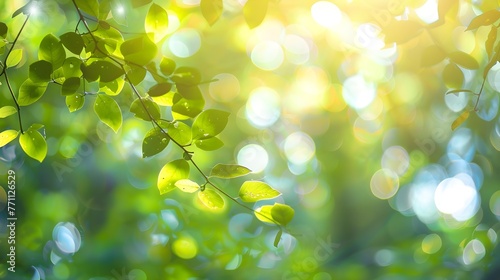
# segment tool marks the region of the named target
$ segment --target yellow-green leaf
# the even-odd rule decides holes
[[[258,219],[263,222],[275,224],[276,223],[272,220],[271,209],[272,211],[272,206],[270,205],[264,205],[264,206],[257,208],[254,213],[257,218]]]
[[[460,68],[454,63],[450,63],[443,68],[442,76],[444,84],[449,88],[454,89],[456,89],[461,88],[464,81],[464,75]]]
[[[210,177],[226,178],[234,178],[242,176],[249,174],[252,171],[246,167],[240,165],[234,164],[216,164],[212,169],[210,175]]]
[[[498,28],[497,27],[493,25],[490,30],[486,41],[485,44],[485,48],[489,58],[491,56],[493,52],[494,43],[496,42],[497,36],[497,32]]]
[[[213,151],[218,149],[224,146],[224,145],[223,141],[216,137],[212,137],[212,138],[196,140],[194,142],[195,145],[202,150],[207,151]]]
[[[28,79],[20,86],[18,100],[18,104],[21,106],[26,106],[31,104],[35,102],[42,97],[45,92],[47,88],[48,83],[47,82],[37,83],[34,82],[29,79]]]
[[[175,183],[182,179],[187,179],[189,175],[189,166],[188,162],[182,159],[178,159],[170,162],[163,166],[159,174],[157,184],[160,194],[164,194],[170,192],[176,188]]]
[[[94,18],[99,18],[99,4],[98,0],[75,0],[75,2],[80,10],[81,10],[90,15],[96,17]]]
[[[277,233],[277,235],[275,237],[273,245],[276,247],[278,247],[279,243],[280,242],[283,231],[283,230],[280,229]]]
[[[459,65],[465,68],[470,69],[478,69],[479,67],[479,63],[470,55],[464,52],[460,51],[456,51],[449,54],[449,56],[450,60]]]
[[[6,64],[7,67],[13,67],[17,65],[21,60],[23,56],[23,50],[21,49],[15,49],[13,50],[12,50],[7,59]]]
[[[82,108],[84,104],[85,98],[85,96],[79,93],[75,93],[75,94],[67,96],[65,101],[67,107],[70,112],[74,112]]]
[[[122,114],[120,108],[114,99],[106,95],[100,94],[96,98],[94,105],[94,110],[101,121],[107,125],[111,128],[117,133],[122,124]]]
[[[195,182],[188,179],[180,179],[182,180],[178,180],[175,184],[175,186],[181,190],[181,191],[189,193],[193,193],[199,190],[200,188],[200,186]]]
[[[21,147],[26,154],[31,157],[41,162],[43,161],[47,153],[47,144],[45,139],[36,129],[30,129],[20,136],[19,141]]]
[[[239,197],[245,202],[256,202],[262,200],[275,198],[281,194],[280,192],[274,189],[267,184],[263,182],[257,181],[245,181],[242,185],[239,191]]]
[[[247,25],[251,28],[252,28],[256,27],[261,24],[265,17],[267,12],[268,6],[268,0],[248,0],[245,4],[243,10],[244,15]]]
[[[2,147],[4,146],[13,140],[18,136],[19,132],[20,131],[12,130],[6,130],[0,133],[0,147]]]
[[[489,11],[488,11],[481,14],[472,19],[469,25],[466,30],[473,30],[481,26],[490,25],[494,23],[499,19],[500,19],[500,11],[494,9]]]
[[[51,34],[47,34],[42,40],[38,52],[38,56],[39,60],[43,60],[47,61],[51,63],[54,70],[62,66],[64,62],[66,57],[66,53],[64,48],[62,44],[57,37]]]
[[[275,203],[272,208],[271,211],[272,218],[281,225],[285,226],[293,219],[294,215],[294,209],[291,207],[287,205],[278,203]]]
[[[211,138],[221,133],[226,126],[227,125],[229,113],[222,111],[214,109],[210,109],[200,113],[196,118],[193,123],[192,129],[192,133],[193,139],[199,140],[200,139],[206,139]]]
[[[222,197],[215,191],[210,189],[206,189],[203,191],[198,192],[198,197],[203,204],[204,205],[208,208],[214,210],[219,210],[223,208],[224,206],[224,201]]]
[[[206,19],[209,24],[209,25],[213,25],[220,17],[222,15],[223,9],[223,1],[221,0],[201,0],[200,5],[203,17]]]
[[[470,112],[468,111],[464,111],[458,116],[452,124],[451,127],[452,130],[454,130],[464,122],[467,120],[470,114]]]
[[[43,60],[40,60],[33,63],[29,66],[29,77],[32,81],[36,83],[39,82],[47,82],[51,80],[51,75],[53,71],[53,68],[51,63],[47,61]]]
[[[14,107],[12,106],[4,106],[0,108],[0,118],[5,118],[16,113],[17,111],[18,110]]]
[[[168,26],[168,15],[165,9],[154,3],[150,7],[146,16],[145,21],[145,30],[148,35],[152,41],[156,42],[156,43],[160,41],[168,34],[167,30]]]
[[[157,154],[164,150],[167,146],[170,140],[170,139],[162,130],[156,127],[148,131],[143,140],[142,147],[142,152],[143,158],[149,157]]]

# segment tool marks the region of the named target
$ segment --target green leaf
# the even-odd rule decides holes
[[[115,80],[108,82],[104,82],[100,81],[99,84],[99,90],[105,93],[110,96],[115,96],[119,94],[122,90],[125,84],[125,80],[123,79],[115,79]]]
[[[254,213],[257,218],[258,219],[263,222],[275,224],[275,223],[272,219],[271,211],[273,206],[269,205],[264,205],[264,206],[257,208]]]
[[[169,123],[162,121],[161,120],[160,125],[168,130],[168,133],[171,139],[172,139],[179,144],[183,146],[190,144],[192,138],[191,133],[191,128],[186,124],[182,122],[176,121]]]
[[[12,106],[4,106],[0,108],[0,118],[5,118],[16,113],[17,111],[18,110],[14,107]]]
[[[143,66],[149,63],[152,59],[156,57],[157,52],[157,48],[156,44],[149,39],[148,36],[144,35],[142,36],[127,40],[120,45],[120,50],[126,61],[139,65]]]
[[[169,76],[175,71],[176,65],[175,61],[171,59],[164,57],[163,57],[160,62],[160,66],[159,64],[160,70],[164,75]]]
[[[118,105],[114,99],[106,95],[101,94],[97,96],[94,105],[94,110],[101,121],[105,124],[111,128],[117,133],[122,124],[122,114],[120,109]]]
[[[35,102],[42,97],[45,92],[47,88],[48,83],[44,82],[40,83],[36,83],[30,80],[31,79],[26,79],[28,80],[24,81],[19,90],[18,103],[21,106],[26,106],[31,104]]]
[[[273,245],[277,248],[278,246],[282,236],[283,230],[280,229],[277,233],[277,235],[275,237]]]
[[[450,90],[445,93],[446,94],[452,94],[459,95],[456,93],[465,92],[471,93],[473,94],[477,94],[474,91],[466,89],[457,89],[455,90]]]
[[[177,68],[174,72],[171,78],[174,82],[178,84],[191,85],[196,85],[200,83],[201,81],[201,76],[200,72],[196,69],[191,67],[186,67],[182,66],[182,67]]]
[[[421,61],[421,66],[426,67],[432,66],[440,62],[446,57],[446,53],[438,46],[434,45],[431,45],[423,50]]]
[[[98,77],[100,82],[109,82],[113,81],[123,75],[124,73],[123,69],[110,62],[106,61],[98,60],[100,61],[94,61],[89,65],[85,67],[83,63],[81,69],[86,80],[90,82],[97,80]]]
[[[142,152],[143,158],[149,157],[157,154],[164,150],[167,146],[170,140],[170,139],[162,130],[156,127],[147,132],[143,140],[142,145]]]
[[[171,90],[172,84],[168,83],[158,83],[160,84],[156,84],[149,89],[148,94],[149,95],[152,97],[156,97],[161,96],[168,93]]]
[[[79,9],[92,16],[96,18],[99,18],[99,4],[98,0],[75,0],[75,2]]]
[[[64,47],[73,53],[73,54],[80,55],[84,47],[84,42],[81,36],[81,35],[78,34],[74,32],[68,32],[60,36],[60,39]]]
[[[493,25],[490,30],[486,41],[485,44],[485,48],[488,55],[488,57],[492,58],[491,57],[493,52],[494,42],[495,44],[497,37],[498,29],[497,27]]]
[[[4,146],[13,140],[18,136],[19,132],[20,131],[12,130],[6,130],[0,133],[0,147],[2,147]]]
[[[275,203],[272,208],[271,211],[271,215],[273,219],[281,225],[285,226],[293,219],[294,215],[294,209],[291,207],[287,205],[278,203]]]
[[[66,78],[71,77],[79,77],[83,74],[81,70],[82,61],[79,59],[75,57],[68,57],[64,62],[62,68],[64,75]]]
[[[451,129],[454,130],[458,127],[464,122],[467,120],[470,114],[470,112],[468,111],[464,111],[455,119],[451,126]]]
[[[130,65],[130,69],[127,73],[127,75],[133,85],[137,85],[141,83],[144,79],[147,73],[146,69],[134,65]]]
[[[205,151],[213,151],[218,149],[224,146],[224,143],[220,139],[216,137],[212,137],[212,138],[197,140],[194,143],[197,147]]]
[[[175,183],[182,179],[187,179],[189,175],[189,166],[188,162],[182,159],[178,159],[170,162],[165,165],[161,170],[159,174],[157,184],[160,194],[164,194],[169,192],[176,188]]]
[[[465,68],[470,69],[478,69],[479,67],[479,63],[470,55],[464,52],[460,51],[456,51],[449,54],[449,56],[450,60],[459,65]]]
[[[70,112],[74,112],[82,108],[84,104],[85,98],[85,96],[81,94],[77,93],[75,93],[75,94],[67,96],[65,101],[66,103],[66,105]]]
[[[203,96],[200,90],[199,86],[195,85],[187,85],[177,84],[176,89],[177,87],[177,91],[183,98],[188,99],[203,99]]]
[[[150,7],[146,15],[145,22],[145,30],[148,35],[152,41],[157,42],[161,41],[168,33],[167,31],[168,25],[168,15],[165,9],[154,3]]]
[[[47,34],[42,40],[40,44],[38,55],[39,60],[43,60],[51,62],[54,70],[62,66],[66,57],[65,49],[62,44],[55,36],[51,34]]]
[[[175,94],[173,101],[174,103],[172,106],[172,115],[174,119],[179,120],[194,118],[202,112],[204,107],[205,103],[204,99],[197,99],[193,100],[182,98],[179,94]]]
[[[206,189],[203,191],[198,192],[198,197],[203,204],[204,205],[208,208],[214,210],[219,210],[223,208],[224,206],[224,201],[222,197],[215,191],[210,189]]]
[[[17,65],[22,59],[23,55],[23,50],[21,49],[15,49],[11,51],[7,59],[6,64],[7,67],[13,67]]]
[[[30,129],[24,133],[20,135],[19,142],[21,147],[26,154],[31,157],[41,162],[43,161],[47,153],[47,144],[45,138],[38,131],[33,129]]]
[[[223,9],[223,1],[221,0],[201,0],[200,5],[203,17],[206,19],[209,24],[209,25],[213,25],[220,17],[222,15]]]
[[[20,8],[15,11],[12,16],[12,18],[14,18],[18,15],[22,13],[25,15],[29,15],[30,14],[30,10],[32,3],[32,1],[29,1],[29,2]]]
[[[51,63],[47,61],[43,60],[40,60],[33,63],[29,66],[29,77],[32,81],[36,83],[39,82],[47,82],[51,80],[51,75],[53,71],[53,68]]]
[[[240,177],[248,174],[252,171],[246,167],[240,165],[232,164],[216,164],[212,169],[210,173],[210,177],[227,178],[225,179]]]
[[[8,27],[4,22],[0,22],[0,37],[5,38],[6,38],[7,33],[8,31]]]
[[[144,98],[140,99],[133,100],[135,101],[131,103],[130,111],[135,114],[135,117],[142,119],[146,121],[150,121],[151,119],[149,113],[148,115],[148,111],[155,120],[160,119],[161,116],[159,107],[156,103],[149,99]],[[142,103],[144,103],[144,104],[146,108],[145,110],[144,107]]]
[[[208,110],[201,112],[196,118],[193,123],[192,130],[193,139],[205,139],[213,137],[221,133],[226,126],[227,125],[229,113],[222,111],[214,109],[208,109]]]
[[[268,6],[268,0],[248,0],[244,6],[243,9],[244,16],[247,24],[250,28],[252,28],[256,27],[261,24],[265,17],[267,12]]]
[[[148,4],[152,2],[152,0],[132,0],[131,3],[132,1],[132,6],[133,8],[137,8]]]
[[[66,96],[75,94],[80,87],[81,83],[80,78],[74,77],[70,77],[65,80],[62,85],[61,90],[62,95]]]
[[[442,75],[443,81],[445,85],[449,88],[461,88],[464,81],[464,75],[460,68],[455,64],[453,63],[448,63],[443,70]]]
[[[488,11],[481,14],[472,19],[469,25],[465,31],[477,29],[478,27],[483,26],[490,25],[494,23],[499,19],[500,19],[500,11],[499,11],[495,9]]]
[[[199,190],[200,188],[200,186],[195,182],[188,179],[181,179],[175,183],[175,186],[181,190],[181,191],[189,193],[193,193]]]
[[[280,192],[274,189],[267,184],[263,182],[257,181],[245,181],[241,187],[239,193],[239,197],[245,202],[254,202],[262,200],[275,198],[281,194]]]

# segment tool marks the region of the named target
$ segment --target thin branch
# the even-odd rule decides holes
[[[21,107],[20,107],[9,80],[7,72],[7,61],[15,46],[28,21],[30,17],[30,13],[28,13],[25,20],[22,25],[13,42],[11,47],[8,52],[3,62],[3,68],[0,74],[0,76],[4,75],[7,86],[17,109],[18,120],[21,134],[24,134],[23,125],[22,127]]]
[[[160,125],[155,118],[154,118],[144,102],[142,97],[137,89],[126,72],[124,62],[125,63],[135,65],[137,64],[133,63],[129,63],[125,59],[123,64],[118,57],[117,58],[108,53],[103,51],[98,47],[97,40],[93,34],[85,19],[86,19],[79,9],[75,1],[76,0],[72,0],[75,7],[78,12],[80,18],[79,22],[83,22],[85,28],[88,32],[95,44],[96,45],[95,50],[100,52],[119,66],[123,70],[124,74],[124,78],[130,86],[135,95],[137,96],[141,105],[150,119],[154,126],[158,127],[162,133],[168,136],[172,142],[178,146],[183,152],[188,154],[192,154],[192,152],[186,149],[186,147],[182,145],[174,139],[171,138],[167,132]],[[215,185],[209,178],[201,169],[194,160],[190,157],[189,161],[195,168],[203,177],[205,179],[206,183],[210,185],[222,194],[237,204],[250,211],[260,215],[273,222],[281,229],[282,227],[278,222],[271,217],[266,216],[265,214],[259,213],[253,209],[242,203]],[[206,83],[212,82],[213,80],[205,82]],[[142,67],[144,66],[136,65]]]

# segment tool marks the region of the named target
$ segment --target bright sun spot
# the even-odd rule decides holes
[[[119,5],[116,10],[118,12],[116,13],[123,14],[125,13],[125,10],[123,6],[121,5]]]

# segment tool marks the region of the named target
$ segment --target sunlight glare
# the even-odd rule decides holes
[[[266,87],[260,87],[254,90],[253,90],[246,104],[246,115],[250,123],[254,126],[258,128],[263,128],[268,127],[274,124],[279,118],[281,113],[280,102],[280,97],[277,92],[270,88]]]
[[[358,74],[348,78],[344,81],[343,88],[343,95],[344,99],[348,105],[355,109],[362,109],[368,106],[374,99],[376,95],[376,89],[374,84],[366,81],[362,75]]]
[[[247,167],[255,173],[258,173],[264,170],[268,164],[269,158],[267,151],[261,146],[257,144],[249,144],[240,149],[237,156],[237,160],[238,164]]]
[[[263,70],[270,71],[274,70],[281,66],[284,60],[284,53],[282,47],[278,43],[271,41],[264,41],[257,44],[253,49],[251,53],[251,59],[255,66]]]
[[[330,2],[326,1],[318,1],[311,6],[311,14],[314,20],[320,25],[324,27],[333,29],[340,26],[338,26],[342,19],[342,13],[338,7],[334,4]]]

